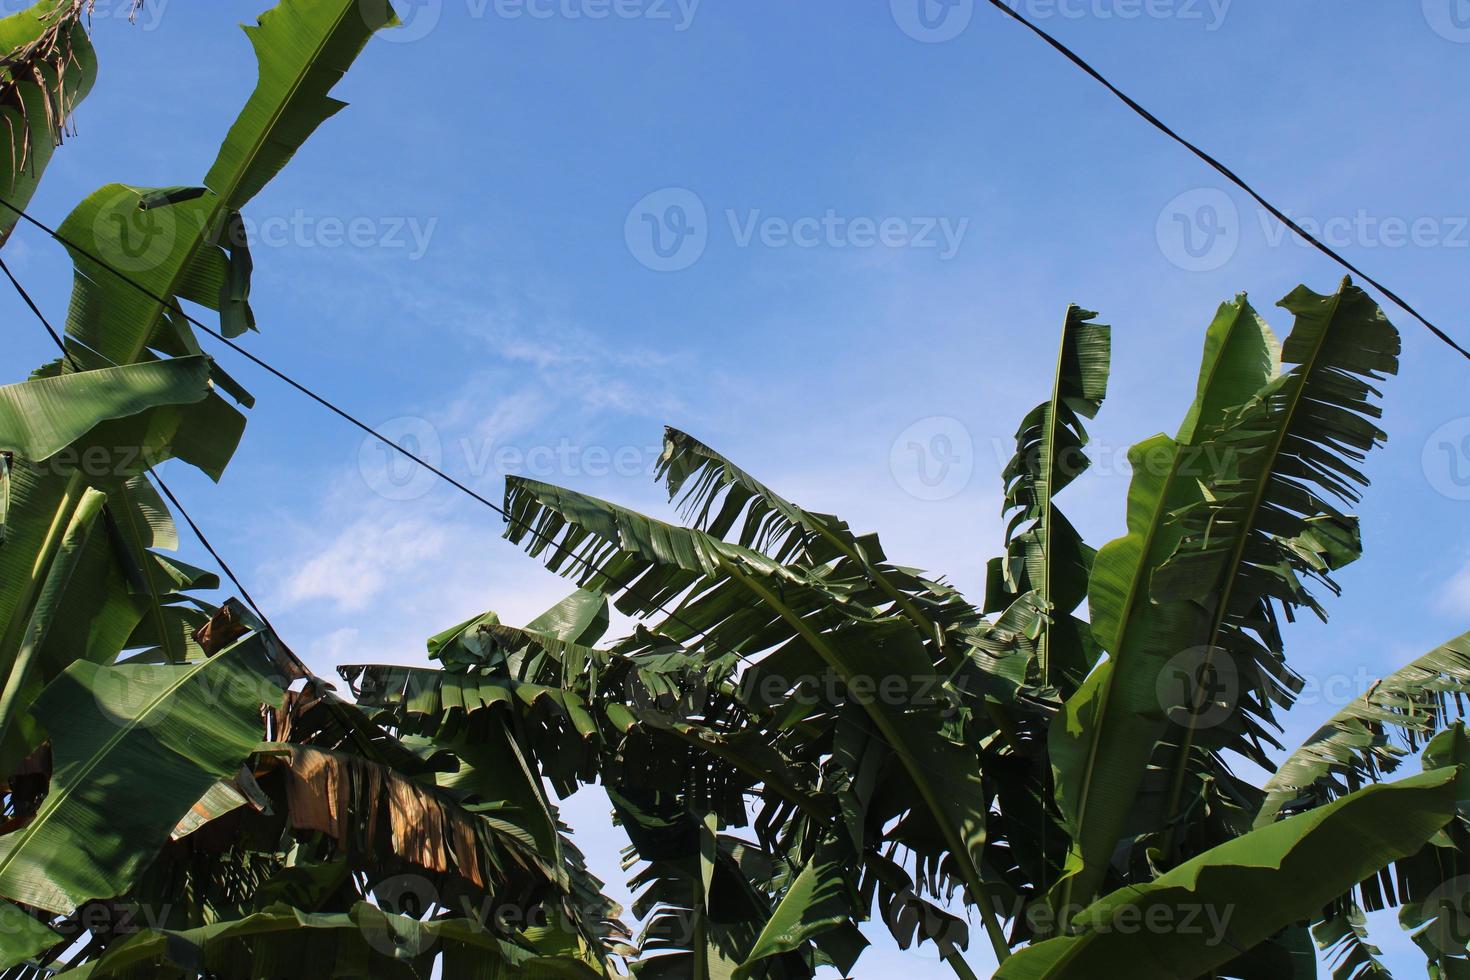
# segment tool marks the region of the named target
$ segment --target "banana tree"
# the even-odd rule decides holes
[[[533,624],[519,631],[490,616],[462,627],[457,646],[432,648],[442,668],[343,667],[361,703],[386,725],[461,751],[489,737],[510,743],[564,795],[588,780],[604,784],[636,855],[649,863],[634,884],[648,888],[636,911],[651,916],[636,967],[655,975],[807,976],[826,963],[849,969],[859,923],[878,914],[901,945],[930,940],[962,977],[969,930],[946,906],[953,895],[978,919],[1006,976],[1091,976],[1112,963],[1149,976],[1313,974],[1309,921],[1346,976],[1375,963],[1360,911],[1406,903],[1408,922],[1439,921],[1416,904],[1450,878],[1464,841],[1454,756],[1436,755],[1438,773],[1381,788],[1370,785],[1448,721],[1455,694],[1470,691],[1463,637],[1420,659],[1343,710],[1261,790],[1231,771],[1232,753],[1275,769],[1277,719],[1302,683],[1286,662],[1281,622],[1303,609],[1326,616],[1309,584],[1336,593],[1332,573],[1359,556],[1357,523],[1346,511],[1366,482],[1356,465],[1382,439],[1373,384],[1396,369],[1398,335],[1367,295],[1347,281],[1331,296],[1299,288],[1282,302],[1295,324],[1283,345],[1242,295],[1221,305],[1208,329],[1196,394],[1175,437],[1157,436],[1135,447],[1125,536],[1094,551],[1065,519],[1054,499],[1085,467],[1086,428],[1106,393],[1110,332],[1075,306],[1066,314],[1052,396],[1024,418],[1006,471],[1007,554],[990,564],[986,602],[975,607],[940,579],[890,562],[877,538],[795,505],[692,436],[669,429],[659,472],[688,522],[679,527],[566,489],[512,477],[506,487],[507,536],[579,586],[572,608],[602,594],[645,625],[605,649]],[[1175,943],[1108,927],[1118,916],[1153,915],[1186,901],[1197,909],[1251,909],[1212,946],[1177,932]],[[1309,870],[1315,885],[1283,901],[1263,901]]]
[[[1086,468],[1086,427],[1106,397],[1112,336],[1087,310],[1067,308],[1050,397],[1023,418],[1003,481],[1007,532],[981,602],[888,556],[878,537],[798,506],[689,434],[668,430],[659,475],[682,508],[683,526],[531,479],[507,481],[507,534],[578,590],[522,629],[485,613],[430,639],[434,668],[344,666],[356,703],[338,697],[238,602],[216,608],[194,594],[219,582],[169,555],[178,535],[147,471],[175,457],[218,479],[240,439],[252,396],[202,350],[178,303],[206,306],[230,338],[255,329],[243,208],[340,104],[329,92],[375,31],[395,21],[387,0],[284,0],[249,30],[261,78],[200,184],[155,188],[104,185],[62,223],[76,270],[62,357],[0,393],[0,761],[7,802],[0,830],[0,961],[11,975],[148,976],[613,976],[622,960],[640,977],[808,978],[829,967],[851,974],[867,943],[859,926],[879,917],[900,946],[929,942],[965,978],[973,917],[1006,977],[1311,975],[1313,936],[1346,977],[1381,971],[1362,912],[1396,905],[1439,976],[1462,975],[1470,961],[1454,905],[1470,831],[1462,812],[1470,737],[1449,723],[1457,695],[1470,691],[1470,642],[1456,638],[1375,685],[1276,767],[1276,721],[1302,683],[1287,663],[1282,623],[1338,589],[1331,574],[1359,556],[1360,460],[1382,440],[1374,384],[1397,369],[1398,335],[1369,297],[1347,281],[1331,296],[1300,288],[1281,302],[1295,322],[1283,344],[1242,295],[1221,305],[1208,329],[1196,393],[1177,432],[1135,446],[1124,536],[1094,550],[1064,517],[1056,498]],[[6,199],[22,207],[95,68],[75,0],[51,0],[1,23],[0,107],[11,124]],[[556,799],[599,783],[626,833],[640,935],[630,937],[561,822]],[[612,606],[639,623],[627,638],[601,646]],[[1275,771],[1260,789],[1231,771],[1233,755]],[[1421,776],[1378,782],[1423,744]]]
[[[446,759],[400,741],[336,696],[237,602],[218,608],[191,593],[217,587],[219,580],[164,553],[179,546],[171,515],[148,480],[151,467],[175,457],[218,479],[238,443],[251,397],[202,350],[178,304],[187,299],[217,311],[226,336],[254,328],[248,302],[251,266],[239,212],[319,125],[342,107],[328,92],[375,31],[395,22],[387,0],[285,0],[248,31],[258,55],[261,79],[200,186],[151,189],[108,185],[84,201],[60,227],[77,268],[62,357],[0,393],[0,676],[0,744],[6,807],[0,830],[0,964],[12,974],[147,975],[421,975],[439,958],[451,977],[517,969],[561,976],[600,976],[622,939],[617,913],[549,813],[513,820],[501,813],[498,779],[464,764],[448,779]],[[6,84],[31,101],[29,85],[54,84],[47,107],[75,104],[90,80],[90,51],[76,22],[79,3],[26,15],[47,31],[6,63]],[[21,144],[42,130],[11,126],[12,156],[37,176],[46,155]],[[537,921],[497,919],[503,906],[545,912]],[[20,207],[34,186],[12,181]],[[65,64],[35,62],[59,50]]]

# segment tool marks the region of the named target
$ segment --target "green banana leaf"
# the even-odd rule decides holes
[[[0,53],[7,59],[0,71],[0,126],[9,138],[5,153],[0,153],[0,197],[12,207],[0,206],[0,248],[4,245],[20,218],[19,211],[27,208],[56,149],[64,137],[70,115],[91,90],[97,76],[97,57],[81,21],[86,5],[75,0],[42,0],[31,7],[0,20]]]
[[[749,977],[760,962],[770,957],[801,949],[807,942],[850,921],[856,904],[845,876],[843,856],[834,849],[819,847],[816,857],[801,869],[757,937],[749,954],[734,974],[735,980]]]
[[[261,705],[272,707],[282,691],[272,679],[272,662],[260,634],[253,634],[213,658],[182,666],[131,665],[107,667],[85,662],[74,663],[44,691],[32,710],[51,738],[55,766],[50,790],[39,811],[23,828],[0,838],[0,897],[60,914],[69,914],[84,901],[123,894],[191,807],[218,780],[234,774],[261,741]]]
[[[0,447],[16,453],[7,469],[7,510],[19,520],[0,548],[0,568],[7,570],[0,592],[0,669],[6,672],[0,703],[0,757],[12,763],[30,752],[37,735],[22,709],[44,684],[77,658],[106,664],[131,643],[157,642],[168,660],[186,657],[185,624],[199,620],[164,604],[177,601],[177,589],[186,586],[166,560],[149,551],[154,545],[177,546],[177,537],[162,502],[142,478],[133,475],[170,455],[185,457],[215,477],[238,440],[240,430],[208,416],[209,368],[206,357],[193,356],[64,374],[54,374],[0,389]],[[78,537],[64,576],[58,576],[56,548],[81,499],[105,498],[108,506],[96,506],[108,533]],[[44,625],[35,613],[43,587],[50,589]]]
[[[0,969],[8,970],[38,956],[47,950],[63,942],[62,937],[42,922],[12,903],[0,901]]]
[[[1237,678],[1259,679],[1255,702],[1239,698],[1235,714],[1249,710],[1268,717],[1272,702],[1289,705],[1293,690],[1282,686],[1283,644],[1275,623],[1304,606],[1325,620],[1325,612],[1303,583],[1315,579],[1336,592],[1329,573],[1356,559],[1361,551],[1356,519],[1341,512],[1335,503],[1354,504],[1367,478],[1355,467],[1385,436],[1375,422],[1381,412],[1373,385],[1396,371],[1400,337],[1375,302],[1346,278],[1336,294],[1323,297],[1301,286],[1279,304],[1295,314],[1295,325],[1283,348],[1282,361],[1293,366],[1237,412],[1204,447],[1205,454],[1222,462],[1205,498],[1177,515],[1187,532],[1174,555],[1153,575],[1152,596],[1161,603],[1181,599],[1197,602],[1209,617],[1209,660],[1231,661],[1227,667]],[[1169,824],[1192,803],[1183,786],[1190,753],[1198,747],[1219,748],[1218,734],[1203,729],[1193,713],[1169,767],[1175,779],[1164,817]]]
[[[130,599],[127,584],[113,561],[106,535],[90,533],[101,509],[101,495],[78,479],[45,473],[20,457],[12,457],[8,482],[11,528],[0,550],[0,672],[0,685],[14,689],[0,739],[0,763],[8,769],[29,755],[44,737],[23,707],[42,686],[76,658],[107,659],[122,647],[140,614]],[[15,677],[15,669],[24,655],[23,677]]]
[[[849,592],[833,590],[817,569],[779,563],[759,552],[692,529],[665,524],[601,500],[531,480],[510,477],[506,488],[507,538],[523,541],[531,555],[546,554],[548,567],[574,576],[581,586],[616,592],[637,581],[637,604],[653,603],[650,593],[677,595],[699,581],[706,596],[724,592],[715,599],[720,610],[756,610],[785,641],[797,641],[804,653],[845,681],[896,677],[909,679],[931,677],[936,669],[925,639],[909,618],[879,617]],[[978,905],[998,956],[1007,946],[988,901],[989,890],[981,874],[988,800],[972,751],[949,735],[941,706],[880,703],[870,697],[861,704],[871,726],[891,748],[934,824],[943,848],[952,856],[956,873]],[[826,616],[808,619],[807,610],[826,607]],[[863,575],[862,586],[887,597]],[[673,621],[692,612],[687,602]],[[704,616],[692,611],[696,625]]]
[[[208,358],[196,356],[133,364],[38,379],[0,387],[0,450],[11,451],[34,461],[43,462],[107,421],[132,417],[144,432],[154,429],[157,422],[144,414],[150,410],[198,403],[210,393]]]
[[[935,635],[937,623],[950,626],[956,615],[972,612],[954,591],[923,580],[911,570],[888,565],[876,535],[857,535],[838,517],[810,512],[779,495],[724,456],[687,433],[667,426],[656,478],[664,479],[671,502],[677,498],[681,515],[696,529],[725,540],[735,530],[734,543],[766,555],[784,564],[814,567],[840,557],[927,636]]]
[[[1369,941],[1366,918],[1361,909],[1354,907],[1326,919],[1312,927],[1312,936],[1332,967],[1332,980],[1388,980],[1392,975],[1380,958],[1383,951]]]
[[[1007,529],[1007,554],[990,562],[985,607],[987,614],[1038,605],[1044,613],[1035,624],[1037,679],[1042,687],[1055,685],[1066,695],[1074,692],[1096,661],[1096,649],[1084,624],[1071,615],[1085,597],[1094,553],[1054,504],[1055,496],[1085,471],[1090,463],[1084,452],[1088,437],[1081,418],[1095,418],[1106,395],[1111,353],[1110,327],[1090,321],[1098,314],[1069,305],[1066,314],[1050,398],[1027,414],[1016,433],[1016,453],[1001,475],[1006,488],[1002,511],[1011,515]]]
[[[259,61],[259,83],[225,140],[203,183],[215,193],[222,207],[237,212],[282,169],[319,125],[346,106],[329,94],[376,31],[399,23],[389,0],[285,0],[259,17],[257,26],[245,28]]]
[[[38,673],[39,661],[51,628],[60,610],[74,574],[82,562],[87,543],[100,516],[106,499],[106,495],[89,488],[82,493],[56,541],[46,573],[25,616],[13,619],[6,630],[0,652],[4,655],[8,674],[0,692],[0,745],[10,740],[18,710],[30,700],[21,700]]]
[[[634,800],[610,788],[609,797],[631,843],[625,854],[647,863],[628,883],[638,896],[632,909],[646,923],[638,940],[639,954],[632,966],[633,975],[641,980],[722,980],[733,976],[770,913],[769,899],[751,878],[751,851],[734,838],[721,833],[715,814],[692,812],[667,799],[641,796]],[[789,974],[775,974],[784,980]]]
[[[1194,401],[1175,440],[1160,434],[1133,447],[1128,456],[1134,473],[1127,500],[1127,534],[1098,551],[1089,583],[1088,602],[1094,636],[1110,656],[1067,702],[1051,729],[1050,741],[1058,804],[1070,828],[1073,842],[1066,873],[1055,890],[1058,904],[1065,907],[1092,897],[1100,888],[1164,724],[1158,681],[1170,659],[1205,640],[1205,622],[1199,607],[1187,602],[1154,603],[1149,593],[1152,574],[1175,550],[1182,534],[1170,515],[1201,498],[1200,480],[1208,478],[1208,461],[1192,448],[1235,407],[1248,401],[1269,379],[1276,362],[1276,345],[1269,331],[1242,296],[1221,306],[1206,333],[1206,345]]]
[[[270,180],[323,121],[343,106],[327,94],[376,30],[395,21],[387,0],[283,0],[247,31],[261,67],[259,83],[231,130],[205,180],[207,189],[193,196],[115,184],[103,187],[80,204],[59,228],[62,236],[79,247],[70,249],[77,271],[67,322],[68,334],[115,364],[133,363],[148,346],[180,352],[198,348],[186,323],[167,312],[175,308],[179,296],[223,312],[240,299],[249,259],[235,215]],[[98,265],[87,252],[133,280],[134,285]]]
[[[1071,921],[1081,934],[1050,939],[1017,952],[996,973],[997,980],[1057,980],[1117,976],[1160,979],[1206,975],[1295,921],[1314,917],[1327,903],[1394,861],[1416,852],[1455,815],[1459,769],[1454,767],[1427,772],[1394,784],[1373,785],[1318,809],[1266,826],[1197,856],[1149,882],[1117,890],[1082,911]]]
[[[160,977],[195,977],[202,967],[213,975],[292,977],[332,976],[427,977],[435,957],[444,952],[444,980],[477,980],[482,977],[518,976],[538,980],[601,980],[603,975],[582,961],[570,956],[545,956],[501,938],[474,919],[449,918],[424,921],[385,911],[362,901],[346,912],[313,913],[278,905],[245,917],[185,930],[144,930],[111,949],[101,959],[59,974],[74,980],[100,980],[107,977],[135,977],[141,967]],[[305,951],[289,941],[304,935],[308,937]]]
[[[525,628],[527,632],[549,636],[566,643],[590,646],[598,642],[604,635],[609,625],[609,612],[606,596],[586,590],[577,590],[529,622]]]
[[[1449,700],[1470,691],[1470,631],[1435,648],[1397,671],[1371,684],[1367,692],[1350,702],[1328,720],[1277,768],[1265,785],[1267,795],[1256,818],[1256,827],[1275,821],[1284,807],[1305,796],[1318,804],[1396,769],[1407,752],[1391,743],[1387,729],[1401,730],[1412,749],[1415,740],[1431,736],[1447,719]]]

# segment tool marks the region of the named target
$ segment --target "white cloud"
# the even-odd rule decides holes
[[[360,647],[360,629],[344,626],[312,640],[305,649],[306,657],[316,663],[329,664],[351,663],[358,659],[357,651]]]
[[[529,431],[550,413],[554,406],[544,393],[528,389],[506,393],[503,389],[493,388],[487,394],[478,384],[473,395],[466,393],[456,400],[449,413],[449,421],[461,420],[472,423],[474,437],[494,443]],[[482,406],[485,400],[491,403],[487,406]]]
[[[400,518],[392,520],[387,512],[358,520],[311,548],[311,553],[285,579],[280,588],[279,601],[287,608],[315,600],[326,600],[342,612],[358,612],[370,607],[396,579],[420,569],[425,563],[442,556],[451,538],[451,528],[424,518]]]
[[[528,289],[524,285],[494,280],[476,282],[479,299],[452,299],[452,291],[401,292],[394,303],[427,322],[452,329],[468,339],[488,363],[499,366],[497,377],[505,377],[504,367],[516,367],[518,386],[532,381],[548,407],[577,408],[587,412],[616,411],[643,417],[662,417],[683,410],[684,404],[676,392],[689,367],[689,356],[632,344],[626,335],[607,339],[563,313],[564,301],[553,291]],[[504,385],[476,383],[486,390],[500,392]]]
[[[444,487],[419,500],[393,501],[377,498],[364,482],[345,472],[305,520],[285,526],[269,563],[256,577],[273,585],[264,598],[282,635],[302,652],[310,667],[323,677],[335,677],[337,665],[371,663],[425,664],[427,638],[473,616],[493,610],[509,623],[526,623],[571,591],[574,585],[541,568],[539,563],[501,539],[501,518]]]

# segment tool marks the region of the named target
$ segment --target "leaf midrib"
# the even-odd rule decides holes
[[[134,362],[146,347],[162,311],[179,309],[176,297],[182,280],[204,242],[204,236],[210,234],[220,217],[230,209],[227,205],[267,143],[269,134],[273,133],[327,46],[329,39],[335,37],[345,19],[348,7],[344,6],[329,31],[324,33],[303,70],[297,73],[290,85],[286,97],[278,101],[267,126],[261,128],[259,138],[254,140],[228,184],[228,191],[214,191],[215,198],[193,244],[182,262],[176,265],[170,278],[168,290],[162,294],[168,302],[153,301],[157,309],[127,361]],[[241,111],[248,107],[254,95],[253,91]],[[261,66],[264,69],[264,59],[260,58]],[[356,4],[350,4],[351,9],[357,9]],[[258,23],[257,30],[264,29]]]
[[[1248,519],[1243,524],[1226,567],[1228,573],[1207,634],[1206,667],[1213,657],[1215,640],[1223,625],[1238,576],[1235,572],[1243,558],[1243,553],[1258,519],[1261,507],[1283,445],[1289,433],[1312,376],[1315,372],[1324,347],[1340,310],[1344,291],[1340,289],[1332,298],[1332,305],[1323,328],[1309,358],[1299,363],[1305,367],[1291,396],[1285,416],[1272,441],[1268,465],[1263,466],[1254,491]],[[1181,799],[1184,774],[1197,732],[1199,714],[1191,712],[1190,720],[1175,763],[1174,782],[1166,817],[1172,820]]]
[[[172,697],[175,692],[212,664],[220,662],[228,654],[222,653],[217,657],[200,662],[197,666],[187,669],[185,674],[162,691],[135,718],[131,719],[102,745],[73,776],[71,788],[48,797],[47,804],[23,832],[24,838],[0,858],[0,877],[4,876],[15,859],[32,841],[38,832],[71,796],[77,786],[83,784],[106,757],[110,755],[122,741],[137,730],[144,719],[151,715],[160,704]],[[117,668],[99,666],[98,671]],[[48,887],[60,890],[48,880]]]
[[[1062,373],[1067,347],[1079,308],[1072,304],[1067,310],[1054,372],[1051,398],[1043,433],[1043,447],[1038,474],[1038,482],[1045,488],[1039,514],[1042,552],[1042,572],[1039,592],[1047,607],[1047,620],[1040,633],[1038,650],[1043,688],[1049,684],[1051,661],[1050,631],[1055,624],[1051,596],[1052,564],[1052,498],[1054,490],[1056,437],[1058,422],[1058,407],[1061,397]]]
[[[1133,618],[1133,612],[1155,538],[1161,525],[1161,517],[1178,473],[1180,454],[1177,450],[1162,485],[1159,499],[1145,536],[1136,573],[1132,577],[1117,638],[1117,651],[1111,653],[1112,674],[1118,673],[1122,653]],[[1082,837],[1096,769],[1096,765],[1116,677],[1110,677],[1103,691],[1095,726],[1096,734],[1091,743],[1079,800],[1077,823],[1079,842]],[[1200,386],[1197,398],[1202,401],[1212,387],[1225,360],[1230,338],[1238,327],[1246,305],[1242,302],[1213,363],[1210,367],[1205,384]],[[1069,905],[1076,874],[1065,878],[1063,908]],[[1171,440],[1181,450],[1184,444]]]

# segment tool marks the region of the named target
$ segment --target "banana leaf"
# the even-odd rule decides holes
[[[4,244],[32,199],[44,171],[67,132],[69,116],[90,91],[97,76],[97,57],[81,21],[87,5],[81,0],[41,0],[29,8],[0,19],[0,53],[7,59],[0,69],[0,128],[10,137],[0,158],[0,196],[10,207],[0,205],[0,248]]]
[[[282,690],[272,677],[273,665],[260,634],[253,634],[213,658],[189,665],[131,665],[107,667],[85,662],[74,663],[44,691],[32,710],[50,735],[55,767],[50,790],[41,808],[22,828],[0,838],[0,897],[64,915],[86,901],[123,894],[188,811],[217,780],[233,775],[261,741],[261,706],[273,707]]]

